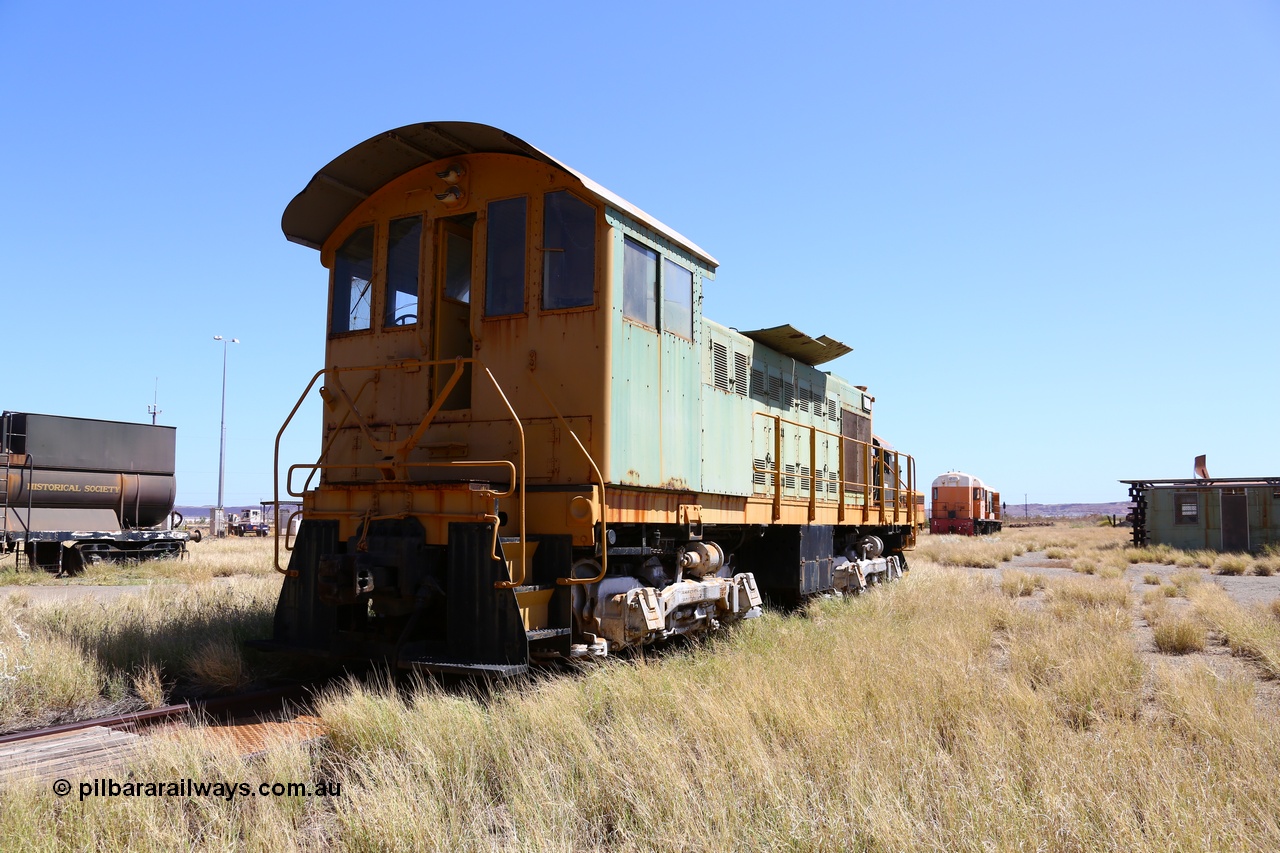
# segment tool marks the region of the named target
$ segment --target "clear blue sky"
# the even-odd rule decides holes
[[[229,351],[227,504],[269,498],[275,432],[324,354],[325,273],[316,252],[285,241],[278,224],[285,205],[329,159],[376,133],[415,121],[469,120],[500,126],[574,167],[699,243],[723,264],[703,303],[707,317],[743,329],[786,323],[854,346],[832,369],[877,395],[876,431],[916,458],[923,483],[953,467],[981,476],[1013,503],[1123,500],[1119,478],[1190,476],[1193,456],[1205,452],[1213,476],[1280,475],[1275,373],[1280,292],[1280,5],[1270,0],[760,3],[72,3],[0,0],[0,239],[5,361],[0,408],[144,422],[158,380],[160,422],[178,426],[179,503],[208,504],[216,498],[222,335],[243,340]],[[285,447],[285,462],[312,461],[318,447],[318,414],[312,408]]]

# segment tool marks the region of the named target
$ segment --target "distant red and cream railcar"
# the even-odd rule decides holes
[[[932,485],[932,508],[930,518],[930,529],[933,534],[983,535],[1001,530],[1001,506],[999,493],[991,490],[978,478],[962,472],[949,472],[935,478]]]

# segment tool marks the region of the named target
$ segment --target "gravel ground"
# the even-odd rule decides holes
[[[1243,575],[1239,576],[1216,575],[1205,569],[1195,569],[1201,576],[1203,581],[1214,583],[1223,588],[1230,598],[1242,605],[1266,604],[1280,596],[1280,575],[1266,576]],[[1051,560],[1042,552],[1031,552],[1019,556],[1002,566],[1049,577],[1070,577],[1079,575],[1071,570],[1071,560]],[[1143,582],[1143,577],[1148,574],[1158,575],[1163,582],[1168,582],[1173,575],[1186,570],[1174,566],[1140,563],[1129,567],[1123,576],[1133,584],[1135,593],[1139,595],[1151,587]],[[998,579],[1001,569],[972,569],[972,572],[994,574]]]

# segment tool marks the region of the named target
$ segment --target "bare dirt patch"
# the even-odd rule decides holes
[[[1232,653],[1221,635],[1210,630],[1208,646],[1202,651],[1179,654],[1164,653],[1157,648],[1152,624],[1143,616],[1143,593],[1158,587],[1143,580],[1150,575],[1158,576],[1161,584],[1172,584],[1173,576],[1192,571],[1200,577],[1200,582],[1216,584],[1236,603],[1244,607],[1264,605],[1280,597],[1280,576],[1236,576],[1216,575],[1204,568],[1190,569],[1169,565],[1138,563],[1126,569],[1122,577],[1131,584],[1134,595],[1133,614],[1133,633],[1135,645],[1145,665],[1144,696],[1146,706],[1154,703],[1155,673],[1162,668],[1178,671],[1204,666],[1221,679],[1244,678],[1253,682],[1255,703],[1260,712],[1280,716],[1280,680],[1267,678],[1259,669]],[[1031,552],[1015,557],[996,569],[968,568],[969,572],[989,576],[998,584],[1005,570],[1015,570],[1052,578],[1082,577],[1071,569],[1072,560],[1048,559],[1043,552]],[[1046,591],[1038,588],[1032,595],[1018,599],[1018,606],[1036,611],[1043,609]],[[1166,599],[1166,606],[1176,613],[1189,613],[1192,609],[1186,598],[1177,596]]]

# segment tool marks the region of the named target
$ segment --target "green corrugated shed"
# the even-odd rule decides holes
[[[1121,480],[1130,486],[1130,497],[1133,502],[1133,540],[1136,545],[1161,544],[1188,550],[1204,549],[1231,552],[1258,551],[1267,545],[1280,545],[1280,477],[1177,480]]]

